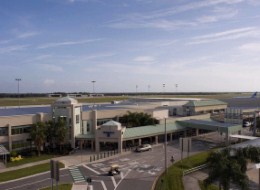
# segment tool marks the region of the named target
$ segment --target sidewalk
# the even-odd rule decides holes
[[[187,190],[201,190],[199,186],[198,181],[200,180],[202,181],[208,177],[208,175],[205,170],[200,170],[195,172],[194,172],[184,176],[182,180],[184,185],[184,189]]]
[[[52,160],[56,160],[62,162],[65,166],[65,168],[71,167],[73,166],[80,165],[84,163],[90,163],[90,157],[95,155],[95,156],[97,155],[95,152],[91,151],[86,151],[84,150],[80,151],[80,150],[70,155],[63,156],[57,157],[52,158]],[[51,159],[47,159],[49,160],[44,160],[31,163],[25,164],[18,166],[6,168],[5,167],[3,164],[0,167],[0,173],[16,170],[20,169],[37,165],[47,163],[49,163]],[[93,161],[93,157],[92,158],[92,162],[97,162],[105,159],[109,159],[117,156],[131,153],[131,151],[126,151],[128,152],[122,152],[121,154],[117,154],[97,160]]]
[[[189,175],[184,176],[182,180],[184,185],[184,189],[187,190],[200,190],[200,188],[198,182],[200,180],[202,181],[208,177],[207,171],[206,169],[204,170],[200,170],[196,172],[188,174]],[[259,189],[258,184],[259,186],[259,173],[258,169],[255,168],[255,164],[253,163],[249,163],[247,167],[247,169],[246,173],[249,179],[249,188],[252,190],[257,190]]]

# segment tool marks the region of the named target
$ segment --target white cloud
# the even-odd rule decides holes
[[[216,15],[216,13],[213,15],[202,16],[196,19],[197,22],[202,23],[209,23],[216,22],[222,20],[229,19],[235,17],[238,13],[238,11],[236,10],[221,10],[223,11],[219,11]]]
[[[245,27],[247,28],[242,28],[234,29],[216,33],[205,35],[200,36],[192,38],[192,41],[186,44],[189,44],[187,45],[198,44],[209,43],[218,41],[227,40],[237,39],[245,37],[255,37],[259,36],[259,29],[255,27]]]
[[[230,5],[240,3],[245,0],[232,0],[228,1],[224,0],[213,0],[211,1],[199,1],[195,2],[172,7],[172,8],[163,9],[155,11],[142,13],[134,13],[122,16],[121,18],[116,20],[112,20],[106,23],[105,26],[118,29],[126,29],[147,28],[151,28],[167,30],[172,30],[177,29],[182,27],[186,27],[197,26],[198,24],[202,24],[216,22],[221,20],[228,19],[232,18],[237,15],[238,11],[230,8],[218,8],[215,6],[221,5],[225,5],[223,6]],[[207,7],[213,8],[213,14],[211,15],[200,16],[196,18],[191,17],[188,21],[185,15],[186,20],[177,20],[174,15],[185,12],[200,9]]]
[[[247,43],[249,44],[245,44],[239,47],[240,50],[243,50],[251,52],[256,52],[260,53],[260,43]]]
[[[144,63],[149,64],[153,63],[155,60],[153,57],[149,56],[139,56],[135,58],[134,59],[135,62],[140,62]]]
[[[43,68],[47,70],[47,71],[56,72],[63,72],[63,68],[55,65],[45,64],[39,64],[43,66]]]
[[[43,82],[44,85],[48,87],[54,85],[55,83],[55,81],[51,79],[45,79]]]
[[[16,51],[22,51],[26,49],[27,49],[28,45],[11,45],[13,46],[1,47],[0,50],[0,54],[9,53]]]
[[[57,42],[47,43],[39,46],[38,49],[43,49],[56,47],[63,46],[67,46],[76,45],[85,44],[101,40],[102,39],[89,39],[91,40],[87,40],[73,41]]]
[[[25,33],[21,33],[17,35],[17,38],[22,38],[20,39],[32,37],[37,35],[40,33],[36,32],[27,32]]]

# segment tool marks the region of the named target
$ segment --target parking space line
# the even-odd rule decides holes
[[[85,165],[82,166],[84,167],[99,175],[100,175],[100,173],[93,169]]]
[[[107,188],[104,182],[105,181],[99,180],[93,180],[93,182],[100,182],[104,190],[107,190]]]
[[[116,182],[114,177],[112,175],[111,179],[113,183],[114,187],[116,187]]]
[[[121,177],[121,179],[117,184],[114,190],[116,190],[116,189],[122,181],[132,170],[128,170],[127,172],[123,177],[122,179]]]

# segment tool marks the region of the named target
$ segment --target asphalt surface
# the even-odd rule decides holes
[[[52,180],[51,182],[50,173],[48,172],[46,173],[35,176],[30,176],[30,177],[17,180],[3,183],[0,184],[0,189],[3,190],[38,190],[39,188],[43,188],[49,186],[51,186]],[[72,179],[67,169],[66,170],[62,170],[60,173],[61,183],[65,183],[72,182]],[[56,183],[54,180],[54,184]]]
[[[161,143],[159,146],[153,147],[151,151],[143,152],[139,153],[135,152],[129,154],[121,155],[115,158],[105,160],[93,163],[84,163],[75,167],[74,166],[61,170],[60,179],[60,183],[86,183],[85,180],[82,180],[82,176],[86,178],[90,176],[92,180],[91,184],[94,190],[148,190],[153,186],[154,180],[165,170],[165,151],[164,147]],[[0,189],[9,190],[37,190],[44,187],[51,186],[50,172],[37,175],[8,182],[0,183]],[[174,155],[175,160],[180,160],[181,157],[181,153],[179,149],[179,143],[177,140],[170,143],[167,147],[167,166],[172,165],[170,158]],[[201,151],[206,150],[212,147],[212,143],[208,143],[200,141],[193,140],[192,150],[190,154],[194,154]],[[119,175],[112,176],[108,176],[108,171],[112,164],[118,164],[121,172]],[[182,157],[186,157],[186,153]]]

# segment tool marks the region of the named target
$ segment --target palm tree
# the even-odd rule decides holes
[[[246,169],[246,158],[243,153],[243,150],[240,150],[236,151],[236,155],[231,155],[231,149],[226,148],[218,152],[212,152],[208,158],[209,170],[209,177],[205,180],[206,184],[209,184],[216,180],[220,181],[219,182],[219,189],[223,188],[224,190],[228,190],[230,186],[230,182],[236,184],[241,187],[242,190],[244,190],[248,189],[248,178],[245,173]]]
[[[49,147],[52,148],[53,148],[53,147],[55,143],[55,136],[56,138],[55,130],[55,126],[54,122],[50,120],[51,121],[47,121],[46,124],[46,140],[49,144]]]
[[[129,110],[128,113],[122,116],[119,121],[127,127],[129,128],[131,127],[135,127],[151,125],[158,124],[158,120],[157,120],[150,115],[146,113],[130,112]]]
[[[40,156],[41,148],[43,145],[45,141],[46,135],[46,128],[45,123],[41,122],[38,122],[32,126],[30,134],[31,138],[35,145],[37,149],[38,155],[39,156]]]
[[[60,118],[56,124],[55,122],[55,129],[54,129],[55,131],[56,141],[60,148],[60,153],[62,149],[63,144],[64,145],[67,135],[68,129],[65,125],[65,122],[61,119]]]

